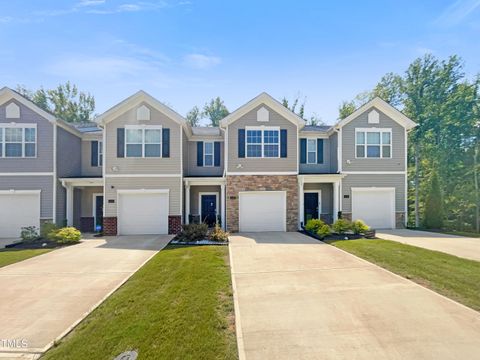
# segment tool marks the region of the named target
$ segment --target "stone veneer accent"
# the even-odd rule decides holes
[[[352,221],[352,215],[353,214],[349,213],[342,212],[342,219],[349,220],[347,221]]]
[[[287,231],[298,231],[298,184],[296,175],[227,175],[226,198],[226,206],[227,230],[230,232],[239,232],[239,192],[244,191],[287,191]]]
[[[83,232],[94,232],[94,217],[81,217],[80,220],[80,231]]]
[[[113,236],[117,235],[117,217],[104,217],[103,220],[103,231],[104,235],[109,236]]]
[[[173,234],[175,235],[181,232],[182,229],[181,224],[181,216],[179,215],[169,215],[168,220],[168,232],[169,234]]]

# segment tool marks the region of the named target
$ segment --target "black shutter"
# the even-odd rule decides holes
[[[282,158],[286,158],[287,156],[287,130],[285,129],[281,129],[280,132],[280,157]]]
[[[214,142],[214,166],[219,167],[220,165],[220,157],[221,159],[220,150],[220,142]]]
[[[98,141],[91,141],[91,166],[93,167],[97,167],[98,165]]]
[[[125,157],[125,129],[123,128],[117,128],[117,157],[121,158]]]
[[[317,164],[323,164],[324,160],[323,157],[324,141],[323,139],[317,139]]]
[[[305,139],[300,139],[300,162],[301,164],[305,164],[306,162],[306,156],[307,144],[307,140]]]
[[[245,158],[245,129],[238,129],[238,157],[241,158]]]
[[[170,129],[166,128],[163,128],[162,131],[162,157],[167,158],[171,157],[170,156]]]
[[[197,166],[202,167],[203,167],[203,142],[201,141],[197,141]]]

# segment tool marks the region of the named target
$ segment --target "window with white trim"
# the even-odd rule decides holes
[[[246,158],[278,158],[280,154],[280,129],[277,127],[246,127]]]
[[[102,141],[98,141],[98,152],[97,150],[98,158],[98,165],[100,168],[103,164],[103,145]]]
[[[317,162],[317,139],[307,139],[307,164],[316,164]]]
[[[16,124],[12,126],[11,124],[0,124],[0,157],[7,158],[36,158],[36,124]]]
[[[136,157],[140,158],[161,157],[161,150],[162,128],[161,126],[125,126],[125,153],[126,157]]]
[[[204,142],[204,153],[203,151],[204,156],[204,160],[203,164],[205,167],[209,167],[214,166],[214,143],[212,142]]]
[[[392,151],[391,136],[391,129],[356,129],[356,158],[391,158]]]

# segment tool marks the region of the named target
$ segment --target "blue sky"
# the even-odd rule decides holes
[[[283,97],[292,98],[298,94],[306,100],[306,114],[316,113],[325,123],[333,123],[337,119],[339,103],[371,88],[385,72],[403,72],[411,61],[429,51],[442,59],[456,53],[465,60],[467,75],[473,76],[480,71],[480,0],[346,1],[262,1],[130,0],[16,1],[0,0],[0,86],[23,84],[30,88],[51,87],[69,80],[96,97],[98,114],[140,89],[145,90],[183,115],[194,105],[201,105],[214,96],[221,96],[231,112],[264,90],[279,99]]]

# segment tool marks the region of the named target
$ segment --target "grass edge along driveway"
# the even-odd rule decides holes
[[[13,249],[0,249],[0,268],[40,255],[50,252],[55,249],[23,249],[19,250]]]
[[[392,241],[379,239],[372,240],[362,239],[358,240],[333,240],[325,242],[373,263],[450,298],[480,312],[480,262],[461,258],[441,252],[425,249]]]
[[[120,288],[84,320],[56,346],[47,352],[41,359],[112,359],[126,350],[138,350],[139,359],[238,359],[235,332],[233,301],[227,246],[201,246],[197,247],[177,246],[168,246],[157,254]]]

